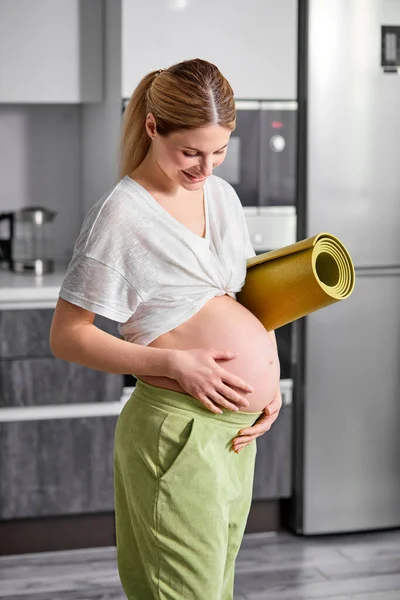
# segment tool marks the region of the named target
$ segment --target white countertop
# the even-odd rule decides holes
[[[39,276],[29,272],[20,274],[14,273],[5,269],[0,269],[0,310],[13,309],[48,308],[54,308],[58,298],[58,294],[65,275],[67,265],[60,264],[55,266],[54,272]]]

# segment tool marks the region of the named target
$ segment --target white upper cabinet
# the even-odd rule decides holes
[[[0,103],[75,103],[100,101],[102,97],[102,0],[0,0]]]
[[[129,97],[141,78],[150,71],[166,67],[186,59],[203,58],[216,64],[231,84],[237,99],[287,99],[292,100],[297,98],[297,0],[147,0],[143,3],[136,0],[122,0],[122,97]]]

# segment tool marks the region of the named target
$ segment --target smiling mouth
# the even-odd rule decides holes
[[[186,172],[187,171],[182,171],[185,176],[191,181],[195,183],[198,182],[204,181],[205,179],[205,177],[200,177],[192,175],[191,174]]]

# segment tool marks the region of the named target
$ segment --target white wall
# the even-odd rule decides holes
[[[0,212],[16,210],[25,206],[43,206],[58,212],[54,222],[55,259],[64,261],[69,259],[80,226],[81,214],[81,107],[69,105],[1,105],[0,112]]]

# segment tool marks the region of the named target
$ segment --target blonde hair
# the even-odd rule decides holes
[[[145,128],[146,115],[150,112],[154,115],[158,134],[165,136],[181,129],[194,129],[212,124],[218,124],[232,131],[237,123],[233,90],[228,82],[216,66],[206,60],[194,59],[176,64],[164,70],[151,72],[142,79],[134,91],[124,113],[120,153],[120,178],[132,173],[144,159],[149,149],[151,142]]]

